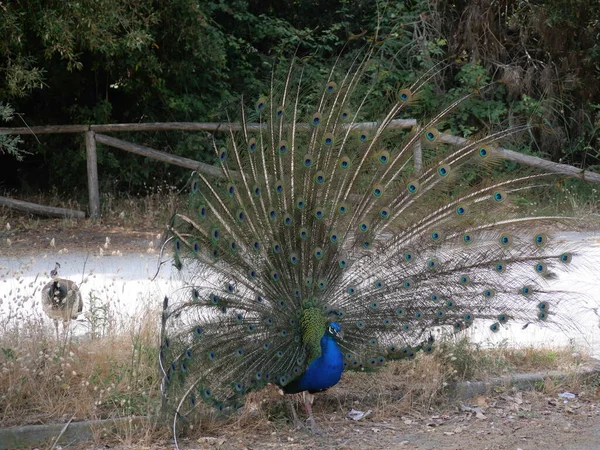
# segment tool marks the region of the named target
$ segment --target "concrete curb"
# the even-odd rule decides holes
[[[497,377],[482,381],[468,381],[457,383],[449,387],[451,393],[457,398],[468,399],[477,395],[485,394],[491,388],[498,386],[508,386],[515,387],[522,390],[531,390],[535,389],[537,383],[542,383],[549,378],[555,381],[560,381],[570,377],[575,376],[587,378],[596,375],[600,375],[600,366],[596,367],[585,368],[579,371],[568,373],[556,371],[541,372],[518,374],[502,377]]]
[[[46,445],[50,446],[59,438],[56,444],[66,445],[80,442],[91,441],[100,437],[116,433],[134,432],[137,428],[148,427],[151,417],[138,417],[77,422],[65,424],[30,425],[0,429],[0,450],[37,447]],[[470,381],[462,382],[449,386],[451,394],[458,398],[465,399],[484,394],[496,386],[514,386],[523,390],[530,390],[535,388],[537,383],[543,382],[548,378],[558,381],[574,376],[590,377],[600,374],[600,367],[593,367],[570,373],[556,371],[516,374],[510,376],[493,378],[483,381]]]
[[[46,446],[50,448],[60,436],[56,444],[65,445],[80,442],[91,441],[100,437],[121,432],[133,432],[137,429],[148,425],[150,417],[133,417],[127,418],[73,422],[64,424],[29,425],[0,429],[0,450]]]

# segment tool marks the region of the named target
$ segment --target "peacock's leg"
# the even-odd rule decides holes
[[[58,327],[59,327],[57,318],[56,320],[55,318],[54,321],[55,329],[56,333],[56,337],[57,341],[60,341],[59,332]]]
[[[291,411],[294,428],[297,429],[303,428],[304,426],[301,421],[300,421],[296,412],[296,406],[294,400],[292,399],[296,397],[294,393],[294,397],[287,395],[286,398],[288,405],[289,406]]]
[[[314,395],[310,394],[307,390],[303,392],[303,397],[305,408],[307,413],[310,426],[313,433],[320,433],[321,431],[317,426],[312,413],[312,406],[314,399]]]

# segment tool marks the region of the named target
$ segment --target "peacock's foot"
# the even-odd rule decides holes
[[[325,431],[317,426],[313,427],[310,428],[310,433],[317,436],[326,436],[327,434]]]
[[[302,430],[302,429],[306,428],[305,424],[296,417],[292,420],[292,423],[294,431]]]
[[[326,434],[325,431],[318,427],[313,417],[312,416],[308,418],[308,423],[310,427],[310,432],[313,434],[322,436]]]

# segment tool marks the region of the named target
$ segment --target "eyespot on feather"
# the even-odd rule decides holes
[[[491,146],[487,145],[483,145],[481,146],[480,146],[476,149],[476,153],[481,160],[489,159],[492,154],[492,150]]]
[[[410,90],[411,89],[403,89],[399,91],[398,96],[399,101],[404,102],[409,102],[412,98],[412,94]]]
[[[390,152],[388,151],[380,151],[377,157],[378,162],[382,164],[386,164],[389,162],[390,156]]]
[[[251,152],[255,151],[257,147],[257,142],[256,138],[251,138],[248,142],[248,151]]]
[[[306,168],[308,168],[312,166],[314,161],[312,155],[310,154],[306,154],[303,159],[303,166]]]
[[[437,174],[442,178],[446,178],[451,173],[451,169],[450,165],[446,164],[441,166],[437,169]]]
[[[258,99],[255,106],[257,111],[260,112],[261,112],[265,109],[266,105],[266,99],[263,97],[262,97]]]
[[[493,192],[492,197],[493,200],[498,203],[503,203],[506,199],[506,192],[502,190],[497,190]]]
[[[320,124],[322,115],[320,112],[316,112],[313,116],[311,121],[312,125],[317,126]]]
[[[350,166],[351,168],[351,161],[349,157],[348,156],[344,156],[340,159],[339,163],[339,167],[342,169],[348,169]]]
[[[420,188],[420,184],[418,181],[414,180],[412,181],[410,181],[407,185],[407,189],[410,194],[415,194],[419,192]]]
[[[282,139],[279,143],[278,147],[278,151],[280,155],[287,153],[288,149],[287,145],[287,141],[283,140]]]
[[[439,137],[439,133],[437,129],[433,128],[429,128],[424,131],[423,136],[425,142],[430,143],[436,143]]]
[[[324,184],[326,180],[325,173],[322,171],[318,171],[314,176],[314,180],[316,184],[322,185]]]
[[[548,236],[544,233],[539,233],[534,236],[534,237],[533,241],[536,247],[541,248],[546,246],[548,242]]]

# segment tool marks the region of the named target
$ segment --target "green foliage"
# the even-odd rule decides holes
[[[501,86],[490,85],[491,80],[488,72],[479,63],[468,63],[461,66],[456,75],[457,87],[448,91],[451,99],[459,98],[468,93],[474,93],[473,97],[462,104],[458,110],[457,114],[453,115],[450,129],[452,133],[466,137],[471,136],[481,130],[482,126],[498,126],[503,125],[508,113],[508,109],[503,99],[504,91]]]
[[[337,55],[345,54],[348,60],[365,46],[374,45],[377,54],[366,76],[377,83],[365,113],[377,114],[397,92],[428,71],[429,82],[409,113],[417,117],[427,116],[439,107],[440,98],[447,102],[470,90],[478,92],[451,120],[439,126],[462,136],[475,136],[485,127],[527,122],[540,126],[532,134],[534,146],[520,148],[572,164],[600,168],[598,141],[600,92],[597,88],[600,63],[600,8],[594,0],[541,2],[511,0],[505,5],[462,2],[453,5],[423,0],[396,2],[385,0],[312,0],[308,2],[266,2],[258,0],[175,0],[167,2],[104,0],[89,2],[31,0],[26,3],[6,2],[0,5],[0,97],[18,111],[22,122],[16,122],[12,108],[0,103],[0,119],[12,125],[31,125],[172,121],[220,121],[224,107],[242,95],[255,99],[269,84],[274,58],[296,54],[304,60],[306,78],[328,70]],[[27,152],[28,167],[39,167],[25,178],[31,183],[45,179],[40,187],[56,186],[61,190],[85,189],[83,139],[75,135],[37,136],[37,140],[0,135],[0,152],[22,160]],[[112,191],[142,191],[155,180],[178,182],[185,174],[179,169],[99,146],[101,181]],[[180,133],[138,133],[123,137],[154,148],[210,163],[215,160],[204,134]]]
[[[1,348],[4,356],[8,359],[16,359],[13,349],[9,348]]]
[[[600,3],[594,0],[553,0],[541,2],[526,0],[511,0],[501,4],[496,2],[464,2],[456,15],[443,15],[450,12],[445,5],[438,12],[449,19],[438,23],[447,36],[455,36],[449,50],[462,61],[477,61],[497,79],[505,83],[507,94],[502,100],[508,108],[509,119],[531,120],[539,128],[533,134],[536,150],[545,157],[576,165],[593,165],[598,163],[596,156],[589,150],[598,147],[597,125],[598,115],[593,105],[599,102],[600,92],[597,81],[600,75],[600,34],[597,27],[600,22]]]
[[[23,142],[19,136],[12,135],[0,134],[0,154],[7,154],[13,156],[18,161],[22,161],[24,157],[24,152],[17,147]],[[13,119],[14,110],[9,106],[0,101],[0,121],[8,122]]]

